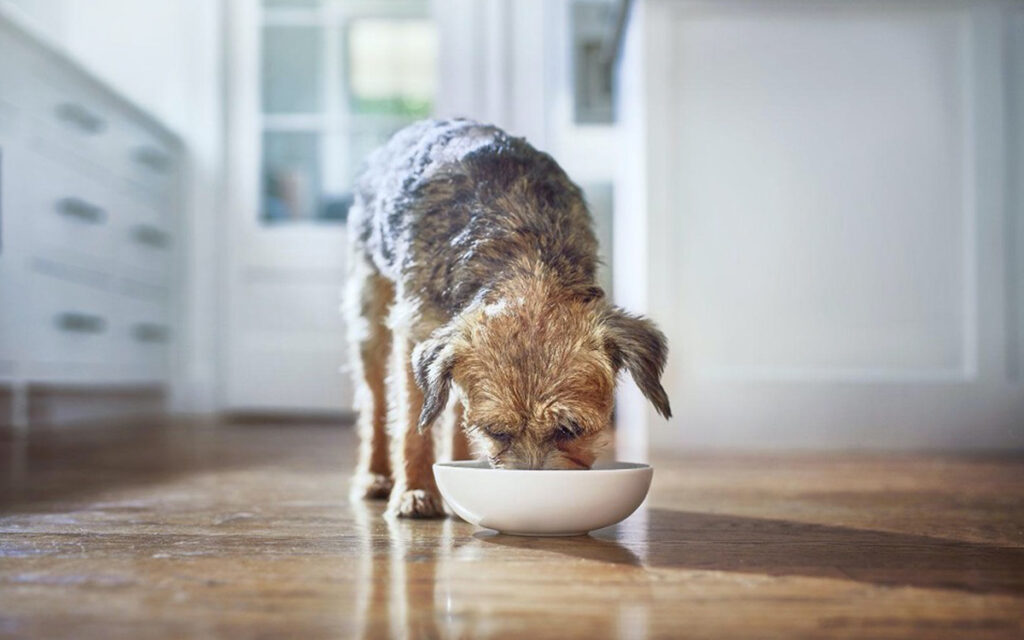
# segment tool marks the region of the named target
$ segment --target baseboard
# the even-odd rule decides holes
[[[122,386],[115,387],[95,386],[28,385],[28,415],[30,425],[49,425],[54,426],[123,418],[131,416],[152,416],[166,414],[167,398],[167,389],[160,385]]]
[[[315,424],[347,426],[355,423],[357,413],[350,411],[314,411],[292,410],[232,410],[220,413],[220,417],[223,421],[235,424]]]

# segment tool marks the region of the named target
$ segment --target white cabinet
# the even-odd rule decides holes
[[[19,22],[0,11],[0,189],[0,383],[21,392],[37,387],[110,387],[166,385],[170,351],[176,337],[173,292],[178,230],[179,170],[183,153],[175,136],[85,72]]]

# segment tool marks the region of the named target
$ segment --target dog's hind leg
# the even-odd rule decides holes
[[[384,499],[389,496],[393,483],[391,475],[387,428],[387,398],[385,382],[392,338],[386,323],[388,310],[394,299],[394,284],[383,276],[363,256],[353,255],[344,305],[350,344],[350,360],[355,389],[360,444],[358,465],[352,483],[353,499]]]
[[[423,393],[415,382],[411,362],[412,345],[410,339],[395,332],[393,339],[391,370],[388,388],[391,401],[389,407],[389,426],[392,432],[392,467],[394,474],[395,485],[390,497],[388,512],[393,515],[415,518],[428,518],[445,516],[443,503],[435,483],[432,466],[434,462],[434,435],[430,432],[422,433],[418,432],[418,422],[423,403]]]

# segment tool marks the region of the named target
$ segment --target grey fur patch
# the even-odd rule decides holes
[[[571,287],[592,287],[597,263],[597,244],[582,193],[550,156],[492,126],[460,119],[444,121],[426,120],[405,128],[369,157],[366,170],[357,181],[356,202],[349,224],[358,249],[367,254],[379,271],[416,296],[428,315],[452,317],[465,307],[484,289],[520,266],[512,257],[536,259]]]

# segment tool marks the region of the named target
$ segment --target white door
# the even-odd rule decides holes
[[[1021,180],[1024,47],[1024,14],[1020,4],[949,2],[737,2],[647,2],[641,8],[622,71],[643,76],[643,104],[631,106],[633,132],[644,136],[647,172],[632,196],[648,203],[649,231],[627,249],[648,251],[646,296],[650,312],[666,327],[673,352],[666,382],[677,416],[668,427],[651,420],[653,445],[924,447],[995,447],[1024,445],[1023,315],[1024,244]]]
[[[345,334],[339,309],[346,259],[344,220],[351,200],[352,180],[366,154],[406,123],[428,115],[432,107],[436,42],[425,0],[380,3],[345,0],[306,0],[302,2],[235,0],[230,4],[229,75],[229,221],[226,240],[228,250],[223,281],[227,319],[223,336],[223,408],[230,410],[339,411],[351,409],[351,386],[346,372]]]

